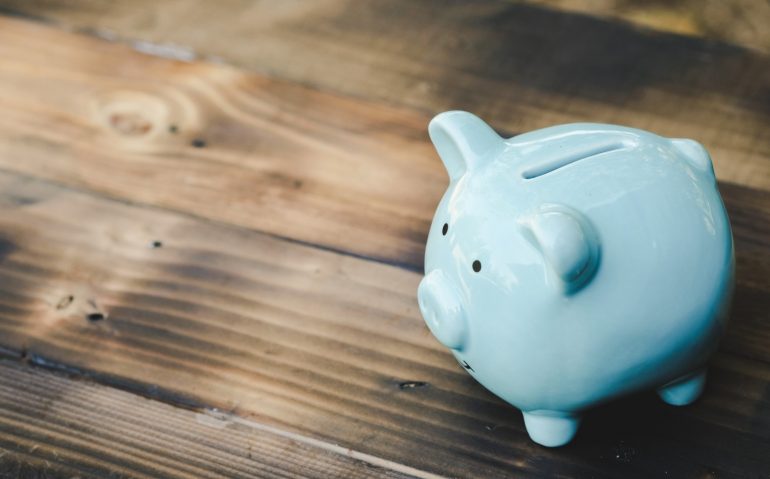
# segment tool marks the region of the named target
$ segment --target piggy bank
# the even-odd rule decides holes
[[[649,388],[671,405],[687,405],[703,392],[708,357],[714,351],[726,323],[733,282],[734,260],[731,230],[708,153],[698,142],[687,139],[668,139],[642,130],[603,124],[573,124],[552,127],[504,139],[471,113],[455,111],[439,114],[429,124],[429,134],[448,173],[451,182],[437,208],[428,237],[425,258],[425,275],[418,287],[418,301],[422,315],[433,335],[453,353],[459,363],[482,385],[523,412],[525,426],[532,440],[545,446],[563,446],[574,437],[584,410],[622,395]]]

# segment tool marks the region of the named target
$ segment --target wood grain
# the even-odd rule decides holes
[[[639,29],[627,24],[515,2],[488,0],[471,3],[432,1],[327,0],[312,2],[283,2],[277,9],[272,2],[141,1],[116,3],[97,0],[74,2],[6,1],[7,6],[107,37],[135,40],[137,49],[186,58],[213,57],[277,77],[369,99],[373,98],[434,113],[449,109],[464,109],[476,112],[502,131],[521,132],[561,123],[591,121],[625,124],[655,131],[665,136],[697,138],[712,152],[720,179],[770,189],[770,136],[766,134],[770,111],[770,57],[730,44]],[[766,24],[767,7],[761,3],[750,12],[744,6],[727,2],[698,2],[697,11],[734,9],[752,18],[734,29],[746,32]],[[723,21],[728,15],[718,12],[713,15]]]
[[[677,477],[695,477],[711,470],[738,476],[770,468],[770,366],[760,341],[745,349],[746,338],[766,337],[769,326],[762,316],[742,317],[739,308],[732,322],[744,329],[727,337],[735,350],[754,359],[723,353],[714,360],[708,392],[695,407],[674,410],[658,402],[651,392],[594,411],[574,444],[564,449],[546,450],[528,440],[519,412],[482,390],[430,336],[417,311],[414,295],[419,273],[297,244],[252,232],[149,208],[122,204],[33,179],[0,173],[0,230],[4,239],[0,278],[0,347],[37,365],[89,377],[102,383],[191,408],[214,408],[434,474],[464,477],[549,477],[555,475],[648,477],[668,472]],[[767,301],[767,282],[753,269],[760,300]],[[766,201],[755,205],[765,211]]]
[[[0,92],[0,166],[138,202],[156,205],[360,255],[412,265],[422,263],[421,252],[434,208],[445,186],[446,175],[426,139],[427,117],[403,110],[317,92],[303,87],[249,75],[218,65],[181,63],[150,57],[124,47],[23,22],[0,18]]]
[[[0,477],[31,478],[113,477],[182,478],[246,477],[251,478],[357,478],[388,477],[396,479],[414,477],[383,467],[384,460],[375,464],[351,457],[355,453],[327,444],[310,444],[302,437],[216,411],[191,411],[86,381],[77,380],[4,360],[0,364]]]

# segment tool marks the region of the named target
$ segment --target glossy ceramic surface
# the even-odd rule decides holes
[[[503,140],[479,118],[465,112],[445,112],[432,120],[429,134],[448,172],[451,182],[437,209],[427,242],[424,277],[417,292],[421,311],[432,333],[483,386],[524,412],[526,428],[535,441],[548,446],[564,445],[575,435],[583,409],[642,388],[656,388],[667,403],[681,405],[694,401],[702,390],[707,358],[714,350],[725,325],[732,288],[734,263],[731,231],[707,151],[696,141],[664,138],[645,131],[611,125],[575,124],[556,126]]]

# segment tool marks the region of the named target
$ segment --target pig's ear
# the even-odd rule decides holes
[[[429,135],[452,180],[453,181],[461,177],[466,171],[470,171],[484,161],[492,158],[495,152],[504,147],[504,140],[490,127],[481,119],[470,113],[462,111],[448,111],[440,114],[433,118],[429,125]]]
[[[710,156],[706,149],[697,141],[689,139],[672,139],[671,141],[675,148],[686,157],[689,162],[696,168],[709,174],[714,176],[713,164]]]
[[[522,221],[526,237],[543,256],[552,276],[561,289],[567,294],[574,293],[589,283],[598,268],[600,256],[600,247],[597,234],[586,217],[572,209],[561,205],[549,205],[541,208],[538,212]]]

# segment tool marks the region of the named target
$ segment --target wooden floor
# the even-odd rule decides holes
[[[709,38],[707,31],[683,35],[639,26],[616,15],[588,16],[578,11],[494,0],[465,4],[429,0],[281,2],[281,7],[235,2],[106,2],[91,0],[57,7],[55,2],[0,2],[0,134],[0,477],[380,477],[403,478],[462,477],[770,477],[770,58],[759,37]],[[428,226],[448,179],[427,138],[426,125],[433,114],[452,107],[475,111],[507,135],[562,122],[586,120],[627,124],[669,136],[698,138],[712,152],[720,187],[732,222],[737,260],[737,291],[729,330],[712,365],[705,396],[689,408],[670,408],[648,392],[592,410],[573,444],[556,450],[539,447],[528,440],[520,413],[477,385],[432,337],[420,317],[415,298]]]

